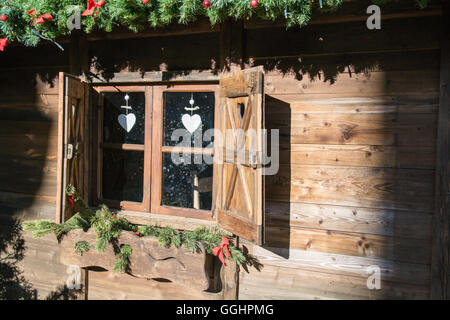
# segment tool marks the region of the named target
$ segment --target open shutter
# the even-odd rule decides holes
[[[218,129],[221,133],[222,139],[216,143],[216,155],[222,158],[218,167],[218,193],[215,212],[217,216],[218,225],[228,231],[256,244],[263,245],[264,207],[264,184],[262,162],[262,157],[264,149],[263,128],[264,130],[264,75],[263,68],[258,67],[235,72],[229,76],[220,80],[219,99],[220,97],[219,111],[220,115]]]
[[[65,73],[59,73],[59,103],[58,136],[57,191],[57,205],[56,220],[59,222],[65,222],[72,214],[71,209],[66,198],[65,190],[67,185],[73,185],[81,196],[87,200],[88,182],[88,174],[87,170],[88,158],[88,141],[87,137],[88,123],[89,88],[87,84],[82,82],[79,78]]]

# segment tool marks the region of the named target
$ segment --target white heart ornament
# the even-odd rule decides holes
[[[195,132],[198,129],[202,123],[201,117],[200,116],[196,114],[192,116],[188,114],[184,114],[182,117],[182,122],[185,127],[191,134]]]
[[[131,113],[127,115],[123,114],[119,115],[118,120],[119,123],[122,128],[123,128],[129,133],[134,126],[136,122],[136,116],[132,113]]]

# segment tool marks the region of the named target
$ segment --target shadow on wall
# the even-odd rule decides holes
[[[25,279],[18,264],[24,257],[25,250],[20,221],[18,219],[10,218],[2,218],[2,231],[0,235],[0,299],[12,300],[23,299],[37,299],[37,290],[33,288],[32,284]]]
[[[0,75],[0,300],[38,299],[38,291],[26,276],[30,271],[24,272],[24,262],[28,259],[26,269],[36,268],[35,274],[39,275],[39,271],[45,264],[33,262],[42,259],[34,250],[28,249],[21,225],[22,221],[30,219],[52,219],[54,215],[54,204],[42,201],[42,197],[52,197],[55,186],[53,182],[56,174],[56,147],[55,130],[57,118],[57,95],[52,87],[57,78],[60,67],[52,64],[64,59],[55,58],[54,47],[44,47],[34,48],[12,47],[0,55],[0,64],[2,68]],[[48,294],[44,299],[74,299],[76,294],[63,285]],[[44,87],[50,87],[49,92],[45,92]]]
[[[95,41],[90,43],[90,67],[92,72],[90,77],[108,81],[113,79],[114,73],[125,72],[174,71],[178,71],[183,74],[188,74],[191,72],[185,70],[213,70],[218,71],[219,51],[220,46],[218,33],[206,33],[204,34],[197,34],[180,36],[158,37],[143,39],[129,39],[117,41],[106,40],[104,41]]]

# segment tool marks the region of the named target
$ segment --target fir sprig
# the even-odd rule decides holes
[[[121,273],[125,272],[129,266],[130,261],[130,257],[132,253],[132,249],[131,246],[127,245],[121,245],[120,250],[120,251],[116,256],[116,262],[114,266],[113,267],[113,271]]]
[[[87,252],[91,249],[96,249],[86,241],[82,240],[83,241],[77,241],[79,242],[75,243],[74,249],[75,252],[81,254],[79,255],[83,255],[83,253]]]

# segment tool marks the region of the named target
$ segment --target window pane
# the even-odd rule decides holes
[[[121,200],[137,202],[142,202],[143,198],[143,180],[144,152],[132,151],[110,150],[106,149],[103,152],[103,198],[111,200]]]
[[[104,113],[103,136],[103,142],[108,143],[144,144],[145,130],[145,93],[141,92],[135,93],[111,93],[103,93],[104,99]],[[128,105],[133,109],[120,108],[126,105],[125,95],[129,95]],[[120,120],[123,125],[119,124],[119,116]],[[129,132],[125,130],[129,128]]]
[[[215,99],[214,92],[164,92],[164,146],[175,146],[183,141],[181,138],[176,141],[171,141],[172,133],[177,129],[183,129],[192,134],[191,143],[195,139],[196,145],[190,145],[197,147],[208,147],[212,141],[204,141],[202,144],[202,135],[209,129],[214,129],[214,111]],[[193,107],[199,109],[191,111],[185,108],[191,108],[190,99],[194,101]],[[185,114],[185,121],[181,120]]]
[[[189,156],[191,164],[177,164],[173,162],[170,153],[163,153],[163,178],[162,205],[185,208],[189,208],[207,210],[211,210],[212,196],[212,186],[213,166],[205,164],[194,164],[194,156]]]

